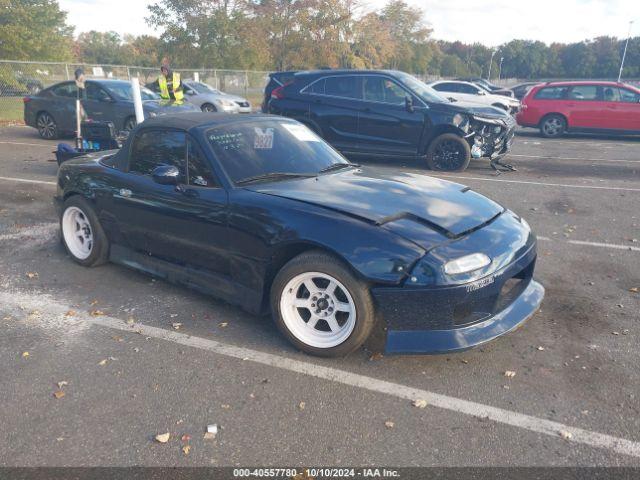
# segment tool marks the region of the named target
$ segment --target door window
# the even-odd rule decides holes
[[[448,82],[444,82],[446,83],[442,83],[434,85],[433,88],[438,91],[447,92],[453,92],[451,93],[459,92],[459,85],[454,83]]]
[[[190,137],[187,141],[187,152],[189,185],[201,187],[219,187],[219,185],[215,178],[215,175],[208,161],[198,146]]]
[[[480,89],[471,85],[463,84],[459,84],[459,90],[461,93],[478,95],[480,93]]]
[[[129,172],[145,175],[150,175],[156,167],[168,165],[177,167],[181,176],[178,183],[185,183],[186,161],[185,163],[186,145],[185,132],[166,130],[142,130],[134,139],[130,154]]]
[[[569,98],[572,100],[593,101],[598,100],[598,87],[595,85],[577,85],[572,88],[569,94]]]
[[[55,96],[62,97],[77,98],[77,88],[75,83],[69,82],[70,83],[65,83],[52,88],[52,92]]]
[[[629,103],[640,103],[640,94],[630,90],[623,88],[615,88],[618,92],[618,99],[613,101]]]
[[[363,76],[364,85],[363,87],[365,100],[393,104],[404,104],[407,94],[405,90],[392,80],[388,78],[380,76]]]
[[[86,91],[87,99],[96,101],[105,102],[110,101],[110,97],[105,90],[100,87],[100,86],[96,84],[91,82],[92,83],[87,83],[86,87]]]
[[[358,99],[362,98],[360,93],[358,90],[358,84],[357,77],[353,76],[334,76],[325,78],[325,90],[324,94],[338,97]]]

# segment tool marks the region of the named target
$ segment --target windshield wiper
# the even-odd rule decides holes
[[[361,166],[359,164],[351,163],[334,163],[320,170],[319,173],[324,173],[341,169],[345,168],[352,167],[356,168]]]
[[[316,174],[305,173],[283,172],[271,172],[268,173],[246,178],[235,182],[236,185],[244,185],[257,182],[271,180],[284,179],[289,178],[312,177]]]

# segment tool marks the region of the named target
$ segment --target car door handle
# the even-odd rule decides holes
[[[120,189],[118,192],[119,196],[126,198],[130,198],[132,195],[132,191],[128,189]]]

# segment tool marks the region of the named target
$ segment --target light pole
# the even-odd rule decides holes
[[[501,57],[500,59],[499,66],[499,75],[498,80],[502,79],[501,78],[501,71],[504,58],[505,57]]]
[[[494,56],[497,51],[497,49],[493,49],[491,55],[491,56],[488,73],[488,78],[489,82],[491,78],[491,73],[493,60]]]
[[[630,21],[629,24],[629,29],[628,36],[626,41],[620,68],[619,73],[618,79],[618,83],[620,83],[624,65],[627,49],[630,37],[631,37],[631,28],[634,21]]]

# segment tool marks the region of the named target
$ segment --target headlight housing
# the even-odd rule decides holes
[[[229,100],[223,99],[220,100],[221,105],[228,107],[232,107],[235,106],[235,102]]]
[[[491,259],[486,255],[482,253],[476,253],[468,255],[447,262],[444,267],[445,273],[449,275],[456,275],[471,272],[487,266],[491,264]]]
[[[460,113],[457,113],[453,116],[452,121],[453,125],[459,128],[465,132],[467,132],[469,127],[469,117]]]

